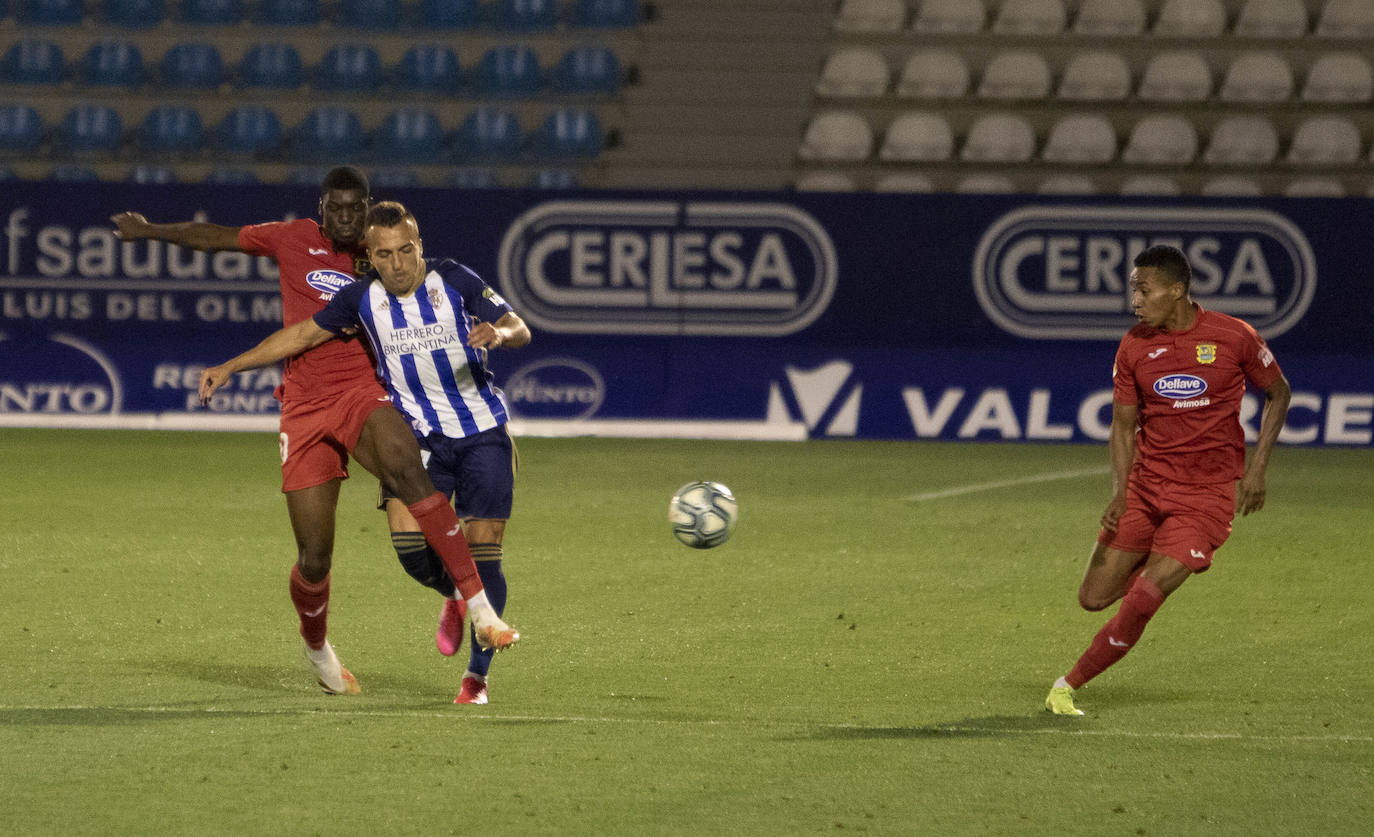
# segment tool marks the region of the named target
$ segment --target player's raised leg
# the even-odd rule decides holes
[[[465,601],[457,596],[456,588],[439,558],[429,546],[422,531],[404,503],[387,495],[384,486],[382,490],[383,501],[382,506],[386,510],[393,546],[404,570],[420,584],[438,592],[444,599],[435,636],[436,647],[443,656],[454,656],[461,647],[466,628],[467,605]]]

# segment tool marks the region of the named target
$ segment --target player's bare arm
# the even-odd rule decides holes
[[[1265,397],[1257,443],[1238,488],[1237,495],[1237,512],[1244,516],[1263,508],[1267,491],[1267,472],[1270,456],[1285,422],[1291,398],[1291,388],[1287,379],[1281,376],[1265,389]]]
[[[487,349],[499,348],[516,349],[527,345],[531,339],[531,334],[526,323],[517,315],[509,311],[494,323],[478,323],[470,332],[466,342],[469,347]]]
[[[1109,531],[1115,531],[1118,522],[1126,507],[1126,488],[1130,470],[1135,458],[1138,405],[1124,404],[1114,401],[1112,422],[1109,435],[1109,456],[1113,479],[1113,493],[1101,519],[1102,526]]]
[[[220,365],[208,368],[202,372],[199,387],[199,396],[202,404],[206,404],[215,391],[237,372],[269,365],[313,348],[322,344],[335,336],[332,332],[320,327],[311,317],[275,332],[253,348]]]
[[[232,227],[197,221],[169,223],[151,223],[142,214],[135,212],[122,212],[110,217],[116,227],[115,236],[121,240],[130,241],[145,239],[154,239],[198,250],[216,250],[239,251],[239,227]]]

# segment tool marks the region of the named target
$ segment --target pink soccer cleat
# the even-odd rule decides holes
[[[462,646],[467,610],[466,602],[460,599],[445,599],[442,609],[435,637],[436,647],[443,656],[454,656]]]

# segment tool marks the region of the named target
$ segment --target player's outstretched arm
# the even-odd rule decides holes
[[[1267,469],[1272,451],[1285,423],[1291,397],[1291,388],[1287,379],[1281,376],[1265,389],[1265,397],[1257,443],[1238,488],[1237,495],[1237,511],[1243,516],[1259,510],[1264,506],[1267,490]]]
[[[215,391],[237,372],[269,365],[313,348],[334,337],[333,333],[321,327],[312,319],[308,318],[288,327],[278,330],[251,349],[220,365],[208,368],[202,372],[199,387],[199,396],[202,404],[206,404]]]
[[[142,214],[135,212],[122,212],[110,217],[116,228],[115,233],[117,238],[127,241],[146,239],[154,239],[198,250],[216,250],[239,251],[239,227],[232,227],[197,221],[170,223],[151,223]]]

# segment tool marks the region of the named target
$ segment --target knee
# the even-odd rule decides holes
[[[1116,600],[1115,596],[1110,598],[1084,588],[1080,588],[1078,595],[1078,600],[1080,607],[1089,612],[1097,612],[1106,609]]]

